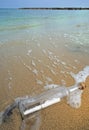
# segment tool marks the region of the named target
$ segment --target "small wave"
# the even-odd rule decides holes
[[[21,30],[28,29],[36,27],[41,26],[41,24],[36,24],[32,25],[27,25],[15,26],[4,27],[0,27],[0,31],[10,31]]]

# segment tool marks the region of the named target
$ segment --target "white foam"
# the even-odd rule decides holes
[[[89,76],[89,66],[86,66],[84,69],[77,74],[75,74],[71,73],[72,76],[75,80],[75,85],[70,87],[72,91],[71,90],[70,92],[67,96],[67,102],[71,107],[75,108],[79,108],[81,105],[81,99],[83,91],[84,90],[79,90],[78,87],[78,83],[83,82],[86,80],[87,76]],[[58,85],[52,84],[51,85],[47,85],[43,88],[47,89],[51,89],[56,87],[60,87]],[[63,81],[65,80],[62,80],[64,86],[66,86],[64,84],[67,84]],[[67,91],[70,91],[68,90],[67,89],[68,89],[70,89],[65,87],[66,89]],[[72,88],[73,87],[75,88]]]
[[[38,71],[35,69],[34,68],[33,73],[36,75],[38,75]]]
[[[83,82],[85,82],[86,79],[89,75],[89,66],[87,66],[82,70],[84,71],[81,71],[77,74],[71,73],[73,72],[70,73],[73,78],[74,78],[76,83]]]
[[[40,80],[36,79],[37,83],[37,84],[42,85],[44,83]]]
[[[51,65],[55,68],[57,67],[53,64]]]
[[[50,66],[48,65],[44,65],[48,68],[50,68]]]
[[[12,77],[9,77],[9,80],[12,80]]]
[[[51,73],[55,75],[56,75],[55,71],[52,69],[50,69]]]
[[[19,55],[19,58],[22,63],[25,67],[26,68],[30,71],[32,70],[31,67],[26,64],[25,63],[21,57]]]
[[[62,61],[61,62],[62,65],[66,65],[66,63]]]
[[[35,63],[32,59],[32,65],[35,66],[37,65]]]
[[[11,72],[8,70],[8,77],[9,75],[8,80],[8,88],[10,89],[12,86],[12,78],[13,80]]]
[[[31,71],[32,70],[30,66],[26,65],[25,66],[26,68]]]
[[[84,91],[80,90],[76,90],[78,91],[75,91],[69,94],[67,98],[67,102],[71,107],[75,108],[79,108],[81,105],[81,100],[82,92]]]
[[[52,37],[49,37],[50,42],[52,39]]]
[[[38,61],[40,64],[42,62],[39,58]]]
[[[57,65],[57,62],[54,61],[54,63],[53,61],[54,65]]]
[[[40,43],[38,43],[37,46],[40,47]]]
[[[50,55],[54,54],[52,52],[48,50],[49,55]]]
[[[57,58],[56,59],[56,60],[59,64],[60,60]]]
[[[8,84],[8,88],[11,89],[12,85],[12,83],[10,81]]]
[[[49,85],[44,86],[44,89],[50,89],[55,88],[60,86],[55,84],[51,84]]]
[[[83,91],[84,90],[79,90],[78,88],[78,90],[71,93],[69,95],[67,99],[68,101],[67,102],[71,107],[78,108],[81,106],[81,98]],[[89,66],[87,66],[82,70],[84,71],[81,71],[77,74],[75,74],[71,73],[72,77],[75,79],[76,85],[81,82],[85,82],[85,81],[87,77],[88,75],[89,77]]]
[[[79,62],[77,59],[73,60],[77,63]]]
[[[66,71],[62,71],[61,69],[60,73],[64,74],[65,72]]]
[[[32,53],[32,49],[28,50],[27,54],[28,56]]]
[[[74,65],[73,67],[72,65],[73,69],[77,69]]]
[[[68,37],[68,34],[65,33],[64,36],[65,38]]]

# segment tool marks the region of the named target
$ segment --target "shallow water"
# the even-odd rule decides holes
[[[89,38],[89,11],[58,11],[34,10],[30,10],[0,9],[0,75],[1,73],[0,80],[0,112],[17,97],[28,95],[35,95],[40,93],[44,91],[44,86],[48,84],[64,84],[67,86],[73,85],[74,81],[70,74],[72,72],[76,73],[81,70],[87,65],[89,65]],[[9,128],[9,126],[12,127],[11,122],[8,126],[8,130],[14,130],[14,128]],[[6,129],[7,125],[1,128],[1,130]],[[54,130],[55,126],[50,129]],[[17,116],[15,114],[16,119],[17,121]],[[49,128],[47,126],[46,130]],[[41,128],[44,129],[45,127]],[[18,125],[19,127],[19,122]]]

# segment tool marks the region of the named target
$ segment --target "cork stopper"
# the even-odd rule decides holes
[[[80,84],[79,82],[79,88],[80,90],[84,90],[86,87],[86,86],[85,82],[81,82]]]

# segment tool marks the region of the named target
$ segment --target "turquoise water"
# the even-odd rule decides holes
[[[30,37],[34,37],[34,35],[38,36],[45,36],[48,34],[54,33],[52,34],[54,35],[57,33],[61,34],[60,33],[64,35],[64,37],[68,37],[70,39],[74,40],[76,43],[87,44],[89,43],[89,36],[88,38],[89,30],[89,13],[88,9],[87,11],[79,11],[71,10],[73,11],[57,10],[27,10],[9,9],[0,9],[0,42],[6,42],[10,40],[23,39],[29,39]]]

